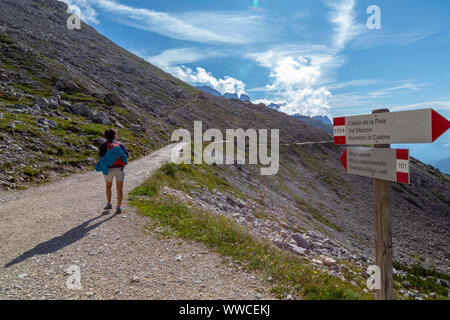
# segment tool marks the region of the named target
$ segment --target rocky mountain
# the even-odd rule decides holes
[[[248,95],[244,94],[241,94],[239,98],[240,100],[246,102],[250,102],[251,100],[251,99]]]
[[[325,116],[314,116],[312,117],[299,114],[295,114],[291,116],[313,127],[326,132],[331,135],[333,135],[333,127],[331,122],[329,118]],[[271,109],[279,111],[280,109],[280,104],[270,103],[267,107]]]
[[[20,189],[74,172],[92,169],[97,159],[97,150],[104,128],[113,127],[118,130],[120,140],[128,146],[133,158],[139,157],[169,142],[174,129],[182,127],[192,130],[194,120],[201,120],[204,128],[216,128],[222,131],[229,128],[280,129],[280,170],[277,176],[261,177],[257,166],[225,166],[216,173],[238,190],[252,210],[246,225],[258,234],[298,254],[330,256],[334,259],[352,259],[366,266],[374,256],[374,229],[371,179],[346,174],[338,161],[343,149],[330,143],[317,144],[313,142],[333,140],[329,134],[293,117],[258,104],[215,96],[184,83],[113,43],[84,22],[79,30],[68,30],[66,4],[53,0],[1,0],[0,16],[0,189]],[[450,263],[449,187],[450,177],[414,159],[412,160],[412,185],[392,185],[394,235],[394,259],[410,265],[416,263],[448,274]],[[212,195],[206,193],[190,195],[219,206],[224,195]],[[243,212],[237,211],[236,219],[247,219]],[[311,144],[295,145],[300,142]]]
[[[222,94],[218,91],[208,86],[196,86],[196,88],[212,95],[218,97],[222,96]]]
[[[326,116],[313,116],[312,118],[316,120],[318,120],[327,125],[332,125],[332,123],[330,119]]]
[[[238,97],[237,93],[224,93],[223,97],[227,99],[237,99],[235,100],[239,99],[239,95]]]
[[[434,166],[438,168],[442,171],[447,174],[450,174],[450,157],[434,162]]]
[[[250,98],[249,96],[245,94],[241,94],[239,97],[237,93],[224,93],[223,95],[218,91],[208,86],[196,86],[196,88],[202,91],[210,94],[217,97],[221,97],[221,96],[227,99],[234,99],[239,100],[245,102],[250,102]]]
[[[329,117],[321,116],[310,117],[298,114],[294,114],[293,117],[310,125],[316,128],[324,131],[331,135],[333,135],[333,127],[331,121],[327,118]]]
[[[279,111],[278,110],[280,109],[280,105],[274,103],[270,103],[267,107],[271,109]]]

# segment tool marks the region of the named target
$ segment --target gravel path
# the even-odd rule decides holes
[[[42,186],[18,192],[5,192],[0,194],[0,299],[259,299],[272,298],[268,293],[259,293],[257,289],[265,287],[262,281],[252,274],[248,274],[219,255],[210,251],[203,245],[175,239],[160,239],[157,235],[144,233],[145,225],[151,220],[138,214],[125,203],[123,215],[103,214],[105,202],[103,176],[97,172],[76,175]],[[142,159],[133,162],[128,166],[125,187],[125,200],[128,192],[143,182],[156,169],[170,159],[170,152],[181,145],[171,145],[157,151]],[[69,289],[66,284],[70,274],[66,271],[71,264],[80,268],[81,289]]]

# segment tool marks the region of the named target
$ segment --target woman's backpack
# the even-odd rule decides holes
[[[111,142],[106,142],[108,149],[108,151],[114,148],[115,147],[120,147],[120,141],[116,140]],[[114,163],[113,166],[114,167],[118,166],[125,167],[126,164],[124,162],[120,156]]]

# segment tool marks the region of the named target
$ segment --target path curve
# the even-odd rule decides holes
[[[270,298],[269,294],[262,294],[257,291],[265,285],[258,278],[245,272],[219,255],[210,251],[202,244],[187,242],[177,239],[160,239],[157,235],[144,233],[144,228],[150,219],[138,214],[125,203],[123,215],[102,215],[105,202],[103,177],[101,173],[90,172],[83,174],[77,174],[52,183],[22,191],[0,193],[0,299],[247,299]],[[169,160],[174,148],[181,148],[181,144],[174,144],[163,148],[141,159],[130,163],[127,167],[127,176],[125,186],[125,195],[148,178],[152,172]],[[67,289],[68,269],[73,264],[80,268],[81,290]]]
[[[178,111],[187,107],[191,105],[196,101],[197,101],[198,97],[198,95],[196,95],[192,100],[183,105],[179,107],[178,107],[170,112],[167,116],[168,117],[172,116],[172,115]]]

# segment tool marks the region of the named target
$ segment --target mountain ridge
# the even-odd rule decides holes
[[[226,92],[222,94],[218,91],[208,86],[203,85],[205,86],[196,86],[196,88],[202,91],[210,94],[217,97],[223,97],[227,99],[234,99],[239,100],[245,102],[250,102],[250,100],[251,100],[249,96],[245,94],[238,95],[237,93],[230,93]]]
[[[333,127],[331,122],[328,117],[324,116],[314,116],[312,117],[306,116],[300,114],[296,114],[291,116],[302,121],[316,128],[324,131],[331,135],[333,135]]]

